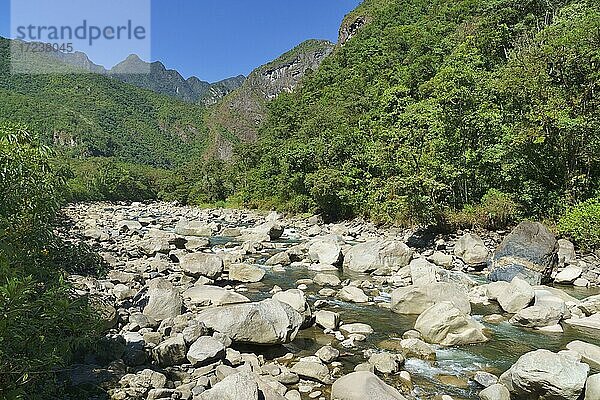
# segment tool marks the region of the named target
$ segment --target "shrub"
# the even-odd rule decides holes
[[[565,214],[561,217],[558,225],[558,229],[560,233],[569,237],[584,249],[596,249],[600,247],[600,198],[595,198],[578,204],[568,209]]]
[[[505,228],[521,218],[521,208],[519,204],[513,200],[509,195],[494,189],[490,189],[477,205],[468,205],[458,212],[449,212],[447,218],[448,223],[455,228],[465,228],[500,229]]]

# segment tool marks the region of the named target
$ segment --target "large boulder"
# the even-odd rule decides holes
[[[246,283],[253,283],[261,281],[265,275],[265,271],[261,268],[257,266],[249,264],[232,264],[228,267],[229,271],[229,279],[233,281],[241,282]]]
[[[351,373],[340,378],[333,383],[331,390],[331,400],[363,400],[367,399],[388,400],[406,400],[404,396],[396,389],[388,385],[371,372],[365,371],[360,371]]]
[[[496,294],[498,303],[499,303],[503,310],[509,313],[515,313],[527,307],[533,300],[535,296],[535,292],[532,286],[526,281],[518,277],[514,277],[510,284],[505,286],[505,290]]]
[[[508,389],[504,386],[500,384],[493,384],[480,392],[479,395],[480,400],[510,400],[510,393]]]
[[[395,289],[391,295],[391,310],[400,314],[420,314],[427,309],[435,304],[446,301],[450,301],[456,307],[466,314],[470,314],[471,308],[470,302],[466,293],[461,287],[453,283],[439,282],[428,284],[421,286],[411,286]]]
[[[252,372],[240,372],[234,373],[226,377],[221,381],[217,383],[210,389],[205,391],[194,397],[194,399],[205,400],[287,400],[279,394],[266,382]]]
[[[500,377],[500,383],[507,387],[513,397],[527,399],[554,399],[577,400],[582,393],[590,367],[567,354],[555,353],[544,349],[540,349],[522,355],[513,366]]]
[[[335,237],[327,237],[314,241],[310,246],[308,252],[310,258],[313,262],[330,265],[339,265],[343,259],[342,249]]]
[[[194,286],[187,290],[183,294],[184,298],[188,299],[193,304],[200,306],[219,306],[229,304],[233,304],[251,302],[248,298],[240,294],[230,290],[216,286],[204,285],[197,285],[199,286]]]
[[[367,242],[358,244],[349,249],[345,254],[343,266],[350,271],[363,273],[375,270],[381,268],[397,268],[406,266],[412,258],[414,252],[405,244],[398,241],[369,241]]]
[[[346,286],[339,291],[337,295],[338,298],[345,301],[357,303],[364,303],[368,302],[368,297],[363,290],[357,287],[353,286]]]
[[[568,343],[566,348],[570,350],[574,351],[580,355],[583,362],[587,363],[591,367],[595,369],[600,369],[600,347],[593,344],[577,340]]]
[[[460,238],[456,243],[454,249],[454,254],[463,260],[467,265],[476,266],[485,265],[489,258],[489,250],[485,245],[482,239],[478,235],[467,233]]]
[[[214,279],[220,276],[224,268],[223,260],[218,255],[206,253],[190,253],[183,256],[180,261],[181,267],[185,274],[190,276],[197,277],[204,276],[211,279]]]
[[[304,317],[304,322],[302,328],[309,327],[312,323],[312,312],[310,306],[306,300],[305,294],[302,290],[296,289],[291,289],[279,292],[274,294],[272,298],[279,301],[287,304],[290,306]]]
[[[507,236],[496,250],[492,258],[490,280],[495,281],[510,281],[517,276],[527,281],[534,286],[551,280],[551,276],[558,263],[558,244],[556,238],[543,224],[529,221],[525,221],[520,224]]]
[[[207,309],[198,313],[197,319],[213,330],[225,334],[237,343],[260,344],[281,344],[290,342],[295,338],[304,320],[302,316],[288,304],[272,299],[267,299],[260,302],[228,305]]]
[[[558,324],[563,317],[565,311],[558,308],[538,305],[527,307],[519,311],[510,319],[510,323],[514,325],[531,328],[552,326]]]
[[[198,221],[188,221],[182,218],[178,222],[175,227],[175,233],[182,236],[189,236],[208,237],[212,236],[212,227],[204,222]]]
[[[301,360],[294,365],[290,370],[290,372],[294,373],[303,378],[316,381],[327,384],[331,384],[329,371],[328,367],[323,364],[319,359],[315,360]]]
[[[457,308],[450,302],[443,302],[434,305],[423,312],[417,319],[415,323],[415,329],[420,332],[424,340],[430,343],[440,344],[444,346],[448,346],[461,345],[486,342],[488,339],[483,333],[483,325],[476,321],[469,315]]]
[[[152,350],[152,354],[155,361],[162,367],[168,367],[182,364],[186,362],[186,354],[187,348],[184,339],[182,335],[177,335],[167,339],[161,343]]]
[[[176,290],[171,282],[161,278],[153,279],[149,284],[149,289],[147,294],[148,298],[148,302],[143,310],[143,314],[157,321],[161,321],[165,319],[174,317],[180,315],[182,310],[183,299],[177,289]]]
[[[223,344],[215,338],[208,336],[202,336],[195,341],[190,347],[186,356],[192,366],[197,367],[209,364],[225,356],[225,348]]]
[[[424,258],[417,258],[412,260],[409,264],[410,274],[411,276],[412,284],[417,286],[422,285],[430,284],[437,281],[437,274],[441,269],[436,265],[431,263]]]

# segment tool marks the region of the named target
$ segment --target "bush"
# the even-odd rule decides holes
[[[568,209],[561,218],[558,225],[558,229],[561,234],[569,237],[584,249],[596,249],[600,247],[600,198],[595,198],[581,203]]]
[[[510,196],[504,193],[494,189],[490,189],[483,197],[479,204],[466,206],[459,212],[448,212],[447,221],[453,228],[471,228],[494,229],[500,229],[505,228],[521,219],[521,208],[519,204],[512,200]]]
[[[98,270],[100,259],[81,247],[77,248],[63,242],[52,233],[52,226],[61,205],[60,191],[65,180],[50,167],[51,152],[45,146],[40,146],[22,125],[4,124],[0,127],[0,225],[0,309],[2,313],[0,320],[0,399],[34,398],[38,399],[57,398],[58,388],[54,373],[56,368],[71,361],[81,347],[95,338],[99,327],[98,320],[91,311],[86,298],[76,297],[64,278],[66,272],[63,266],[71,266],[78,271]]]

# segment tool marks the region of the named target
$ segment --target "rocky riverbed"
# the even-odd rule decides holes
[[[70,205],[65,211],[67,221],[59,233],[70,240],[87,242],[111,265],[105,278],[70,276],[79,294],[90,294],[103,313],[109,331],[95,354],[86,357],[85,363],[74,366],[70,375],[71,385],[98,385],[107,391],[111,399],[259,400],[334,399],[344,400],[429,399],[600,399],[600,327],[600,261],[595,254],[578,255],[570,242],[556,239],[542,224],[523,222],[511,232],[459,232],[451,235],[380,228],[360,220],[325,225],[319,217],[300,218],[238,210],[206,210],[163,203],[120,205],[99,203]]]

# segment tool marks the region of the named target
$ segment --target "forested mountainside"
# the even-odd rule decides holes
[[[198,154],[204,148],[207,136],[203,120],[203,108],[118,81],[99,74],[85,74],[19,75],[10,73],[10,40],[0,39],[0,120],[24,124],[44,141],[55,145],[67,154],[73,156],[118,157],[124,161],[163,167],[173,167]],[[42,58],[38,62],[50,63],[59,61]]]
[[[364,215],[380,221],[433,222],[483,211],[481,207],[493,207],[491,213],[554,216],[573,204],[597,196],[599,187],[600,135],[598,93],[600,74],[600,14],[598,2],[575,0],[485,0],[479,1],[367,0],[347,17],[340,31],[340,46],[291,94],[284,93],[268,105],[270,110],[255,146],[240,146],[238,168],[242,175],[237,194],[246,204],[278,207],[295,211],[319,211],[335,218]]]
[[[331,42],[322,40],[307,40],[274,60],[257,68],[250,74],[241,87],[223,98],[216,106],[211,108],[207,114],[207,124],[214,138],[215,149],[214,154],[217,158],[228,159],[232,156],[233,143],[243,143],[256,140],[258,128],[263,121],[267,110],[267,103],[275,98],[281,93],[290,93],[295,89],[305,75],[317,69],[321,63],[333,50],[334,46]]]

